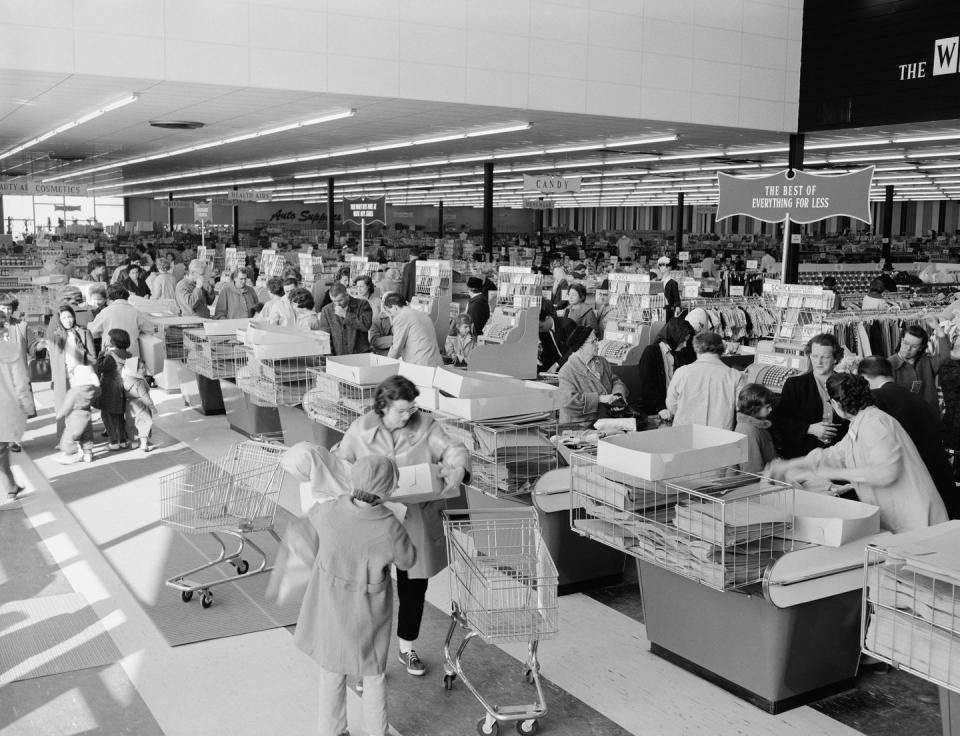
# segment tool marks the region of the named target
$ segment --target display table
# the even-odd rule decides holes
[[[855,590],[781,609],[766,600],[755,587],[751,592],[715,590],[639,559],[638,565],[645,621],[651,652],[743,698],[774,715],[849,688],[854,684],[859,658],[861,591]]]
[[[178,367],[181,393],[185,404],[205,415],[215,415],[226,413],[219,381],[195,373],[182,363]]]

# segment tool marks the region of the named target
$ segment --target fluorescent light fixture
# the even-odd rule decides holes
[[[678,140],[677,134],[668,134],[643,138],[615,141],[608,142],[602,147],[609,148],[627,146],[642,145],[666,142],[672,142]]]
[[[836,158],[832,157],[829,160],[830,163],[847,163],[864,162],[888,160],[898,160],[904,158],[904,154],[885,154],[881,155],[866,155],[846,157],[840,157]],[[827,161],[822,162],[827,164]]]
[[[730,156],[775,153],[780,153],[789,152],[789,146],[770,146],[766,147],[751,148],[735,149],[726,149],[726,155]]]
[[[946,150],[932,150],[920,152],[915,152],[906,154],[906,157],[910,159],[917,158],[934,158],[960,156],[960,149],[948,149]]]
[[[333,113],[319,117],[271,128],[238,135],[149,155],[110,163],[99,166],[76,170],[71,172],[44,179],[45,183],[118,168],[155,160],[163,159],[220,146],[227,145],[269,135],[354,116],[358,111],[351,109]]]
[[[12,148],[0,153],[0,160],[7,158],[32,147],[59,134],[90,121],[102,115],[138,100],[138,94],[131,94],[120,99],[110,103],[70,121]]]
[[[456,133],[458,134],[444,135],[430,138],[418,139],[411,141],[412,145],[424,145],[436,143],[445,142],[456,140],[461,140],[467,137],[465,133]]]
[[[724,155],[723,151],[712,151],[710,152],[692,153],[686,154],[664,155],[660,156],[659,160],[664,161],[688,159],[722,157]]]
[[[493,135],[505,133],[516,132],[527,130],[533,126],[528,122],[519,124],[491,129],[477,131],[473,131],[465,133],[465,137],[469,138],[489,135]]]
[[[909,143],[926,142],[946,140],[953,140],[960,139],[960,133],[935,134],[916,136],[897,137],[893,139],[893,143]]]
[[[876,139],[844,140],[805,143],[804,150],[813,150],[832,149],[850,147],[868,147],[878,145],[887,145],[891,143],[891,139],[877,138]]]

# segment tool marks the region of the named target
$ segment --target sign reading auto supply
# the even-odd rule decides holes
[[[378,222],[386,225],[385,204],[385,196],[379,197],[361,197],[353,199],[344,199],[342,203],[342,223],[351,223],[359,225],[363,222],[370,224]]]
[[[717,221],[740,214],[768,222],[780,222],[789,217],[793,223],[809,223],[836,216],[846,216],[870,224],[872,220],[869,205],[869,196],[874,167],[871,166],[856,172],[840,175],[815,174],[803,171],[784,171],[758,178],[745,178],[719,173],[719,197],[717,209]]]
[[[523,188],[527,191],[537,191],[545,193],[579,192],[581,189],[581,177],[534,176],[523,174]]]

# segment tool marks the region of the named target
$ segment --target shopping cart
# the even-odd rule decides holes
[[[444,512],[444,526],[448,550],[451,587],[451,623],[444,645],[445,666],[444,687],[449,690],[458,675],[487,712],[477,723],[478,733],[490,736],[500,733],[501,724],[513,722],[520,734],[535,734],[538,729],[538,721],[546,712],[537,656],[539,641],[556,635],[558,627],[557,571],[542,539],[536,512],[532,507],[528,512],[492,509]],[[461,658],[469,642],[478,636],[487,641],[525,641],[529,646],[524,670],[525,679],[536,687],[537,698],[534,704],[497,706],[482,696],[464,673]],[[453,654],[451,643],[458,626],[466,630],[464,639]]]
[[[212,587],[269,572],[267,554],[246,536],[252,532],[267,531],[279,544],[280,540],[273,527],[283,474],[279,462],[286,448],[282,445],[256,441],[247,441],[233,446],[229,453],[218,459],[200,462],[161,477],[161,523],[184,533],[192,534],[209,533],[219,545],[219,554],[215,559],[168,579],[165,585],[180,591],[182,600],[188,603],[197,592],[204,608],[209,608],[213,601]],[[191,578],[200,572],[214,567],[225,562],[235,568],[236,576],[208,582],[198,582]],[[262,558],[254,570],[242,556],[248,546]],[[235,552],[228,554],[223,537],[233,537],[239,542]]]

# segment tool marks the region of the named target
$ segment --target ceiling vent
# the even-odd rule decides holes
[[[170,120],[152,120],[148,122],[150,126],[155,127],[172,130],[195,130],[204,127],[204,123],[196,121]]]
[[[86,159],[86,156],[82,155],[59,154],[52,152],[48,154],[48,158],[53,161],[72,162],[82,161]]]
[[[27,172],[18,170],[7,170],[5,171],[0,171],[0,176],[14,178],[27,176]]]

